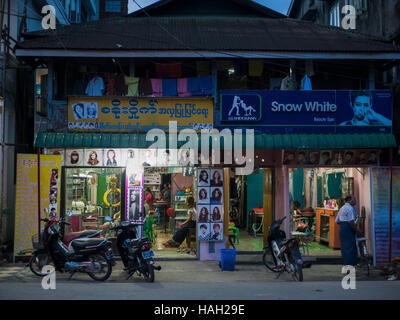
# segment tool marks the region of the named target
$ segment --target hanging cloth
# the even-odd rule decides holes
[[[202,95],[212,95],[212,76],[207,76],[203,77],[200,77],[199,80],[200,92],[201,90]]]
[[[152,94],[152,85],[150,79],[146,79],[142,78],[144,79],[140,79],[139,84],[139,92],[140,96],[151,96]]]
[[[115,89],[114,91],[116,96],[123,96],[127,95],[128,91],[128,87],[125,83],[125,79],[123,74],[119,74],[115,79]]]
[[[295,90],[297,89],[297,85],[295,81],[291,78],[288,76],[286,76],[282,81],[281,86],[281,90]]]
[[[105,89],[104,84],[104,82],[102,78],[98,76],[96,76],[92,78],[88,84],[85,93],[89,96],[102,96],[103,94],[103,90]]]
[[[152,95],[156,97],[162,97],[163,95],[162,79],[150,79],[152,88]]]
[[[198,77],[192,77],[187,79],[187,88],[189,92],[190,92],[192,96],[197,96],[202,95],[200,88],[200,82]]]
[[[177,86],[178,96],[183,97],[191,96],[191,94],[188,90],[188,79],[186,78],[178,78],[177,81]]]
[[[175,79],[162,79],[162,88],[163,96],[168,97],[177,96],[177,80]]]
[[[114,96],[115,94],[115,79],[109,79],[107,85],[107,95],[110,96]]]
[[[262,59],[252,59],[250,60],[249,61],[249,76],[258,77],[260,77],[261,76],[263,72],[264,62]]]
[[[202,76],[206,76],[210,75],[210,62],[208,61],[196,61],[197,76],[201,77]]]
[[[139,84],[139,80],[141,79],[134,77],[126,77],[125,75],[125,83],[128,87],[128,91],[127,96],[130,96],[135,97],[139,96],[139,89],[138,91]]]
[[[305,75],[302,80],[301,83],[301,90],[312,90],[312,86],[311,79],[306,75]]]

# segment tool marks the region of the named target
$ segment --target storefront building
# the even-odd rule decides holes
[[[388,184],[383,188],[379,188],[379,175],[390,177],[391,148],[396,147],[396,141],[392,133],[392,91],[361,90],[299,91],[256,91],[230,90],[221,92],[221,127],[253,128],[260,132],[268,132],[263,157],[269,158],[267,154],[276,156],[272,161],[259,163],[259,168],[272,167],[274,180],[273,185],[273,215],[268,217],[264,206],[264,226],[268,226],[271,220],[286,217],[284,228],[286,233],[301,239],[305,248],[304,253],[316,256],[323,255],[340,256],[339,225],[335,223],[335,218],[347,195],[354,195],[357,200],[356,211],[360,219],[360,226],[366,238],[369,252],[373,253],[375,264],[383,263],[398,253],[399,248],[395,245],[389,248],[388,244],[389,232],[397,238],[398,230],[393,228],[389,231],[389,195],[398,192],[397,188]],[[359,124],[355,124],[357,110],[355,106],[362,98],[369,102],[379,114],[374,122]],[[236,113],[236,103],[254,107],[247,113],[246,108],[242,108]],[[398,208],[397,200],[393,200],[393,207]],[[382,210],[386,205],[387,212],[383,214]]]
[[[58,215],[71,217],[73,231],[102,226],[105,215],[121,220],[146,216],[145,191],[148,187],[158,196],[167,184],[171,184],[169,203],[160,205],[154,217],[157,238],[156,247],[170,236],[179,224],[179,211],[184,212],[182,203],[189,194],[195,197],[198,211],[209,212],[209,218],[198,223],[193,238],[196,258],[219,260],[219,248],[234,246],[240,251],[261,251],[267,240],[267,229],[273,219],[289,214],[295,200],[316,210],[329,192],[318,193],[318,176],[324,177],[327,166],[319,163],[327,151],[330,158],[339,151],[344,162],[345,152],[352,151],[358,160],[363,149],[370,158],[375,151],[383,159],[387,159],[388,149],[397,146],[391,130],[392,120],[388,92],[371,91],[384,102],[372,108],[390,122],[380,125],[362,126],[340,125],[353,119],[349,101],[350,90],[375,89],[375,74],[388,60],[400,58],[400,49],[356,34],[335,30],[285,19],[255,4],[231,3],[223,10],[225,2],[217,2],[218,10],[204,2],[204,10],[194,11],[189,2],[174,15],[174,1],[159,6],[151,19],[142,16],[126,17],[91,25],[82,25],[57,31],[58,35],[33,34],[18,46],[17,55],[28,64],[41,65],[36,69],[35,116],[35,147],[46,156],[60,154]],[[170,121],[176,122],[176,130],[192,129],[200,136],[201,129],[254,129],[254,156],[245,158],[254,166],[253,174],[242,176],[235,170],[242,165],[225,157],[229,144],[221,137],[220,164],[202,160],[187,166],[186,149],[194,149],[193,145],[181,148],[186,141],[170,144]],[[354,178],[354,193],[363,189],[369,173],[359,173],[376,166],[383,166],[380,162],[366,165],[355,159],[353,164],[333,166],[331,168],[349,168],[345,178]],[[292,171],[303,167],[303,178],[310,176],[308,169],[321,168],[313,171],[312,191],[314,196],[297,197],[304,192],[292,186],[299,184],[300,170]],[[164,130],[168,137],[165,147],[152,148],[154,141],[145,139],[151,129]],[[210,178],[217,171],[223,187],[207,184],[199,188],[200,171],[205,169]],[[208,195],[220,187],[222,202],[212,203],[210,196],[201,203],[199,193],[204,188]],[[159,31],[172,29],[186,39],[185,45]],[[307,162],[313,157],[318,157],[315,163],[296,163],[302,151]],[[285,155],[293,151],[296,164],[285,163]],[[58,36],[69,43],[67,49],[57,40]],[[40,210],[41,215],[48,204],[44,202]],[[248,146],[243,130],[243,147]],[[353,40],[361,45],[355,51]],[[82,35],[91,34],[90,41]],[[217,149],[209,147],[210,155]],[[340,42],[340,48],[331,45]],[[285,227],[289,235],[289,223]],[[215,208],[215,219],[211,218]]]

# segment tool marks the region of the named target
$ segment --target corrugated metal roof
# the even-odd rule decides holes
[[[326,149],[361,148],[387,148],[396,147],[396,138],[391,134],[255,134],[255,149]],[[130,133],[122,133],[118,134],[112,133],[37,133],[34,143],[35,147],[58,148],[147,148],[154,143],[146,140],[146,134]],[[178,147],[180,147],[186,142],[178,142]],[[242,138],[243,145],[245,145],[245,138]],[[222,149],[224,144],[222,139],[221,144]],[[168,147],[168,134],[167,136],[167,149]]]
[[[28,34],[31,37],[38,37],[17,44],[20,49],[61,49],[76,50],[80,49],[99,50],[117,50],[117,44],[123,45],[120,50],[225,50],[276,51],[301,52],[344,52],[348,53],[395,52],[400,52],[400,48],[376,38],[335,27],[319,25],[308,22],[291,19],[245,18],[186,18],[182,17],[166,18],[153,18],[118,17],[82,24],[58,28],[56,31],[49,30]]]

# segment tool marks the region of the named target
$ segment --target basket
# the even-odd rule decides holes
[[[234,271],[235,269],[236,252],[238,252],[234,249],[221,249],[221,269],[223,270],[230,271]]]
[[[44,245],[42,241],[40,241],[40,239],[39,234],[36,234],[32,236],[32,243],[33,249],[38,250],[44,249]]]

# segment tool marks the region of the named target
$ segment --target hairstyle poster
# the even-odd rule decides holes
[[[217,186],[222,187],[223,185],[223,169],[212,169],[211,172],[211,186]]]
[[[140,165],[144,166],[145,167],[151,167],[156,166],[157,160],[157,149],[140,149],[140,162],[139,160]]]
[[[211,187],[210,190],[211,194],[210,195],[210,203],[213,204],[223,204],[223,188],[221,187]]]
[[[198,169],[197,179],[198,183],[198,187],[205,187],[210,186],[210,170],[208,169]]]
[[[86,162],[84,162],[84,150],[82,149],[68,149],[66,153],[65,164],[67,166],[87,166]]]
[[[135,221],[140,221],[144,219],[143,200],[143,188],[138,187],[140,188],[133,188],[127,189],[127,203],[126,216],[126,220]]]
[[[197,233],[198,241],[223,241],[224,237],[224,230],[223,226],[224,216],[224,200],[223,177],[224,179],[223,169],[198,168],[197,171]]]
[[[208,187],[198,187],[198,204],[210,204],[210,188]]]
[[[109,167],[113,167],[120,166],[122,165],[121,161],[120,150],[118,149],[104,149],[104,165]]]
[[[139,187],[143,186],[143,181],[144,171],[143,167],[139,166],[128,166],[126,170],[127,180],[127,185],[129,188],[134,187]]]
[[[60,155],[61,157],[61,166],[64,166],[65,156],[65,149],[53,148],[49,148],[51,149],[45,149],[45,154],[50,155]]]
[[[210,220],[210,206],[208,205],[199,205],[198,208],[198,222],[209,222]]]
[[[223,234],[224,230],[223,227],[223,223],[211,223],[211,235],[210,240],[218,241],[222,241],[223,239]]]
[[[213,222],[223,222],[223,209],[222,211],[223,206],[221,205],[211,205],[210,210],[210,221]]]
[[[84,158],[84,164],[82,165],[88,166],[99,167],[103,166],[103,150],[101,149],[85,149]]]
[[[198,240],[201,241],[209,241],[210,239],[210,228],[211,224],[209,223],[198,222],[197,225],[197,230]]]

